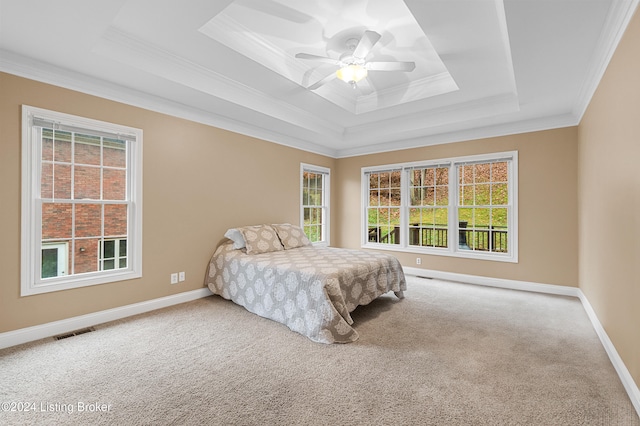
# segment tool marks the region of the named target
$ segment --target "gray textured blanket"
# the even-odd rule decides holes
[[[358,340],[358,333],[352,327],[353,321],[350,314],[357,306],[367,304],[382,294],[393,290],[399,298],[406,289],[406,282],[401,265],[395,257],[387,254],[357,250],[310,246],[261,254],[247,255],[244,249],[233,249],[231,241],[226,241],[218,247],[211,259],[206,276],[206,284],[212,292],[245,307],[248,311],[284,324],[293,330],[321,343],[344,343]]]

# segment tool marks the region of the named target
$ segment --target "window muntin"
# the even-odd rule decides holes
[[[330,170],[324,167],[302,164],[301,167],[301,225],[306,235],[313,244],[329,245],[329,214]]]
[[[362,173],[363,201],[363,246],[421,253],[517,262],[517,151],[510,152],[363,168]],[[376,186],[380,176],[389,170],[400,171],[401,201],[398,205],[399,213],[395,221],[379,221],[376,205],[385,202],[377,198],[380,187]],[[384,237],[387,233],[394,235],[383,240],[377,238],[378,233]],[[390,208],[385,205],[377,208]]]
[[[23,239],[22,294],[27,295],[139,277],[141,273],[141,152],[142,134],[140,130],[31,107],[23,106],[23,117]],[[120,257],[109,259],[103,256],[106,242],[115,239],[129,242],[128,253],[122,262]],[[67,253],[63,263],[60,259],[55,269],[53,248],[63,243]]]

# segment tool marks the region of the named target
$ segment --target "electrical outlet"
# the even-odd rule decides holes
[[[177,284],[178,282],[178,273],[172,273],[171,276],[171,284]]]
[[[179,272],[179,281],[181,282],[185,281],[186,277],[185,276],[185,272],[183,271],[184,272]]]
[[[419,257],[416,258],[416,263],[417,265],[421,265],[421,258]]]

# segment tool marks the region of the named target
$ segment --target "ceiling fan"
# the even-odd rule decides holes
[[[365,94],[373,91],[367,79],[368,71],[394,71],[409,72],[415,70],[415,62],[377,61],[367,61],[366,58],[375,44],[379,41],[381,35],[374,31],[366,30],[360,39],[349,39],[346,44],[348,50],[337,59],[304,53],[299,53],[295,55],[296,58],[309,60],[332,64],[339,67],[337,71],[333,72],[315,83],[306,88],[310,90],[314,90],[336,78],[346,82],[354,88],[359,88]]]

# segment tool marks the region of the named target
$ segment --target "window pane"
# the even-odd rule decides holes
[[[426,186],[432,186],[435,184],[434,173],[434,169],[430,168],[426,169],[424,169],[424,178],[423,185]]]
[[[74,136],[74,160],[76,164],[89,165],[101,165],[101,142],[99,137],[76,133]]]
[[[375,173],[371,173],[369,177],[369,186],[371,189],[380,187],[379,182],[379,174]]]
[[[72,236],[72,205],[64,203],[42,203],[42,240],[59,239],[70,239]]]
[[[41,198],[53,198],[53,163],[44,163],[43,161],[41,169],[41,183],[40,181],[41,189]]]
[[[448,196],[448,188],[449,187],[446,186],[442,187],[436,187],[436,205],[448,205],[449,201]]]
[[[390,173],[386,172],[380,174],[380,188],[389,188],[390,186]]]
[[[372,206],[376,206],[380,205],[380,198],[379,191],[377,190],[371,190],[369,193],[369,205]]]
[[[422,205],[426,205],[431,206],[435,204],[435,189],[432,187],[426,187],[428,188],[424,188],[424,194],[423,196]]]
[[[446,208],[437,208],[435,209],[434,210],[434,222],[435,226],[442,227],[446,228],[448,225],[448,209]]]
[[[127,254],[127,240],[122,239],[122,240],[119,241],[119,256],[121,257],[125,257]]]
[[[378,209],[374,208],[370,208],[367,212],[368,220],[368,224],[371,225],[376,225],[379,223],[378,216]]]
[[[104,259],[113,258],[115,257],[115,241],[113,240],[104,240],[103,245],[104,249],[102,253],[102,256]]]
[[[111,270],[115,269],[115,260],[111,259],[109,260],[104,260],[103,263],[103,270]]]
[[[508,182],[508,162],[498,162],[496,163],[492,163],[491,166],[492,182]]]
[[[491,187],[491,205],[508,205],[508,184],[504,183],[499,184],[493,184]]]
[[[479,164],[474,165],[475,169],[474,171],[475,173],[475,183],[485,183],[491,181],[490,177],[491,165],[490,163],[485,163]]]
[[[422,176],[423,170],[419,169],[414,169],[410,171],[410,185],[414,187],[418,186],[422,186]]]
[[[488,229],[490,225],[490,216],[491,208],[475,208],[475,227],[477,228]]]
[[[108,200],[126,200],[126,170],[104,169],[103,172],[103,199]]]
[[[71,166],[64,164],[54,164],[54,198],[59,199],[71,199]]]
[[[390,177],[390,187],[393,188],[400,188],[401,186],[402,173],[399,169],[398,171],[391,172]]]
[[[104,235],[107,237],[111,236],[112,237],[126,235],[127,233],[127,205],[110,205],[108,204],[104,206]]]
[[[100,200],[100,168],[96,167],[76,166],[74,169],[74,198],[79,200],[85,199]]]
[[[435,174],[436,172],[436,185],[448,185],[448,168],[437,168]]]
[[[390,205],[393,206],[400,206],[401,204],[401,190],[399,189],[392,189],[390,192],[390,197],[391,197],[390,201]]]
[[[459,166],[459,171],[462,183],[465,184],[471,184],[474,182],[473,177],[473,166],[469,165],[470,166]]]
[[[42,161],[53,161],[54,154],[53,151],[53,137],[51,129],[42,129],[42,134],[41,157]]]
[[[47,278],[54,277],[58,276],[58,248],[52,248],[48,249],[44,248],[42,250],[42,259],[41,278]]]
[[[114,139],[105,138],[103,142],[104,143],[103,152],[103,165],[109,167],[113,167],[126,168],[126,141]]]
[[[381,189],[380,192],[380,205],[387,206],[391,205],[390,204],[390,190],[388,189]]]
[[[470,185],[463,185],[461,186],[460,187],[460,204],[463,205],[474,205],[474,187]]]
[[[75,235],[77,238],[86,237],[96,237],[102,235],[102,206],[98,204],[77,204],[75,207]]]
[[[490,185],[486,184],[479,184],[475,186],[475,205],[481,206],[484,205],[490,205]]]
[[[506,229],[508,225],[507,218],[507,208],[493,208],[491,213],[492,217],[491,219],[491,223],[494,228],[501,228]]]
[[[125,258],[121,258],[119,261],[119,268],[126,268],[127,266],[127,259]]]
[[[96,238],[92,238],[88,239],[76,240],[76,248],[74,254],[74,274],[93,272],[98,271],[98,256],[100,239]]]
[[[458,220],[460,223],[460,227],[465,228],[474,228],[474,208],[458,208]]]

